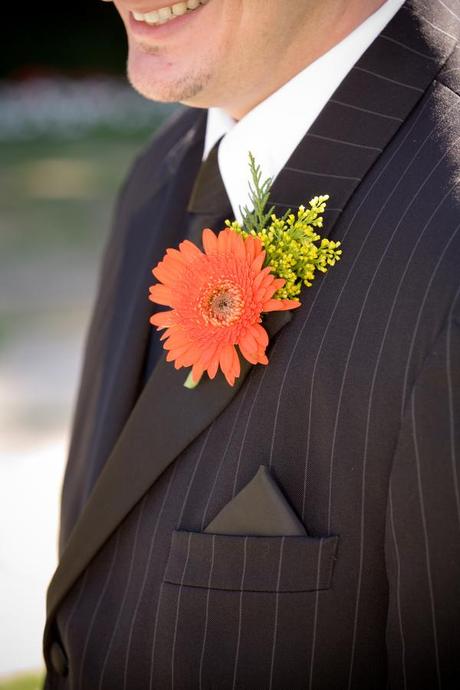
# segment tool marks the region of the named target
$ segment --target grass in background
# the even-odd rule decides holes
[[[44,679],[44,674],[30,674],[14,676],[10,679],[0,680],[0,690],[42,690]]]

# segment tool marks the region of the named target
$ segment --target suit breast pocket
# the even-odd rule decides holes
[[[253,478],[220,511],[201,533],[178,529],[173,534],[170,555],[166,570],[165,581],[171,584],[235,591],[276,592],[304,592],[327,589],[330,585],[338,538],[334,536],[319,538],[309,536],[305,528],[266,466],[261,465]]]
[[[173,531],[169,557],[161,589],[153,673],[153,688],[175,687],[183,689],[212,688],[226,689],[249,688],[278,690],[305,688],[315,628],[315,612],[321,597],[335,598],[331,589],[338,537],[225,535],[183,530]]]
[[[168,583],[181,586],[209,588],[217,590],[265,592],[269,593],[308,592],[330,588],[338,540],[336,536],[321,538],[306,536],[249,536],[214,534],[177,530],[173,532],[171,548],[164,580]]]
[[[331,586],[338,542],[338,536],[311,537],[266,466],[261,466],[252,480],[228,502],[201,532],[179,529],[173,530],[170,550],[160,594],[157,644],[155,652],[155,687],[206,688],[288,688],[304,687],[311,646],[312,624],[320,593],[324,595]]]

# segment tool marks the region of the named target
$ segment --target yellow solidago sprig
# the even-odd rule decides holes
[[[274,297],[278,299],[294,299],[298,297],[303,286],[311,287],[317,271],[324,273],[340,259],[342,253],[341,244],[321,237],[316,230],[323,227],[323,216],[329,196],[325,195],[313,197],[306,206],[301,205],[294,214],[290,208],[280,219],[274,212],[274,205],[267,209],[272,183],[270,177],[262,182],[262,173],[253,156],[249,152],[249,164],[252,181],[249,186],[249,196],[252,209],[246,206],[241,210],[242,223],[227,220],[226,225],[245,237],[251,235],[259,238],[266,253],[265,266],[270,266],[272,274],[285,280],[285,285],[275,293]]]

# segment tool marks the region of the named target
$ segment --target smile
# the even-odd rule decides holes
[[[187,1],[178,2],[169,6],[166,6],[147,13],[131,12],[134,20],[140,23],[145,23],[149,25],[159,25],[164,24],[179,17],[192,12],[201,6],[207,4],[210,0],[185,0]]]

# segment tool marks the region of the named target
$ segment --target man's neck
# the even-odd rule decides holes
[[[312,9],[311,21],[307,27],[299,32],[286,46],[283,56],[261,74],[259,80],[244,92],[240,92],[238,101],[234,101],[234,93],[227,102],[223,102],[220,107],[231,117],[237,121],[304,69],[330,50],[347,36],[383,5],[386,0],[332,0],[324,3],[315,3]]]

